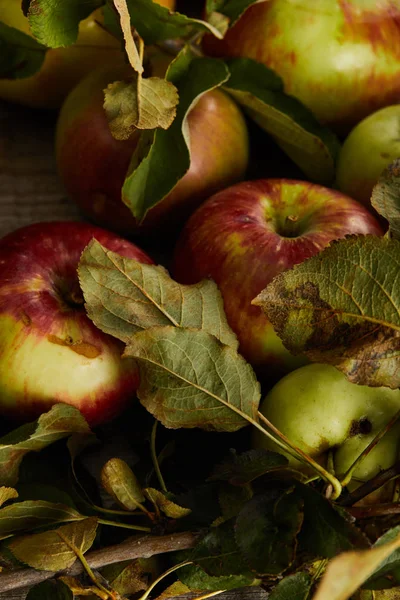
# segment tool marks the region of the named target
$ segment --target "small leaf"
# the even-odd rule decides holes
[[[30,530],[41,527],[65,522],[78,521],[85,519],[81,514],[69,506],[59,503],[54,503],[41,500],[33,501],[27,501],[15,503],[0,509],[0,540],[18,532]]]
[[[247,113],[261,128],[268,132],[297,165],[301,168],[308,178],[316,182],[329,183],[335,178],[335,160],[339,150],[339,142],[330,130],[320,125],[312,113],[297,99],[284,93],[283,88],[283,83],[279,76],[264,65],[250,59],[238,58],[226,61],[231,75],[224,88],[238,103],[242,105]]]
[[[28,35],[12,27],[10,27],[0,21],[0,79],[16,79],[30,77],[40,70],[44,61],[47,48]]]
[[[197,427],[208,430],[225,431],[235,431],[247,425],[247,418],[254,419],[260,400],[260,386],[250,365],[230,347],[222,345],[215,337],[204,331],[171,327],[156,327],[136,334],[128,344],[125,354],[138,360],[140,371],[140,384],[137,394],[144,407],[168,428]]]
[[[59,580],[47,580],[33,587],[28,593],[25,600],[73,600],[74,596],[70,589],[63,582]]]
[[[238,345],[237,338],[228,325],[224,311],[222,297],[216,284],[208,279],[194,285],[182,285],[175,282],[163,267],[143,264],[131,259],[124,258],[106,249],[94,239],[83,252],[78,270],[81,285],[84,295],[88,315],[99,329],[127,343],[136,332],[152,327],[170,325],[203,329],[214,335],[224,343],[236,349]]]
[[[160,595],[155,598],[155,600],[167,600],[179,596],[183,596],[187,594],[191,591],[189,587],[180,581],[176,581],[166,588]]]
[[[308,573],[299,572],[293,575],[290,575],[281,580],[268,597],[268,600],[306,600],[308,599],[312,584],[312,580]]]
[[[168,68],[166,79],[172,83],[177,88],[179,96],[179,103],[176,116],[172,124],[167,130],[157,129],[151,141],[145,135],[133,156],[122,191],[122,198],[124,202],[138,221],[142,221],[149,210],[167,196],[189,169],[190,165],[189,135],[187,123],[188,113],[198,99],[206,92],[222,85],[229,77],[228,69],[222,60],[207,58],[198,58],[189,46],[185,46]]]
[[[68,0],[68,2],[60,2],[60,0],[28,0],[29,6],[27,13],[32,33],[38,41],[47,46],[53,48],[71,45],[77,40],[80,21],[88,17],[92,12],[103,4],[103,0],[73,0]]]
[[[101,472],[101,482],[105,490],[125,509],[129,511],[134,511],[145,499],[142,489],[133,472],[127,464],[122,460],[118,458],[111,458],[104,466]]]
[[[126,596],[136,594],[141,591],[147,590],[151,581],[158,575],[158,561],[157,557],[135,559],[134,561],[127,561],[107,566],[101,570],[102,575],[110,584],[113,590],[117,591],[122,596]]]
[[[146,488],[144,491],[145,496],[156,506],[168,517],[175,519],[183,518],[191,513],[191,509],[179,505],[175,502],[170,499],[167,495],[153,488]]]
[[[233,485],[245,485],[266,473],[284,468],[288,463],[287,458],[280,454],[262,449],[253,449],[237,455],[236,450],[231,450],[230,455],[222,462],[215,466],[209,480],[214,480],[227,481]]]
[[[357,384],[400,388],[400,296],[397,284],[400,258],[400,241],[372,236],[353,236],[343,240],[337,241],[314,257],[277,276],[252,303],[262,307],[286,347],[295,354],[303,352],[313,361],[332,364],[345,373],[349,380]]]
[[[2,486],[4,487],[0,487],[0,507],[7,502],[12,499],[16,499],[19,495],[17,490],[13,488]]]
[[[47,446],[74,433],[90,433],[89,426],[79,411],[74,407],[60,403],[53,406],[48,412],[41,415],[37,421],[21,426],[0,439],[0,484],[12,486],[18,481],[18,473],[20,464],[24,456],[29,452],[34,451],[38,452]]]
[[[176,109],[179,99],[176,87],[169,81],[156,77],[144,78],[137,76],[130,81],[119,81],[109,84],[105,92],[105,98],[104,107],[112,134],[118,140],[127,140],[138,129],[155,129],[159,127],[163,129],[168,129],[176,116]]]
[[[334,558],[328,565],[324,575],[312,600],[348,600],[358,589],[378,568],[390,555],[400,547],[400,537],[398,534],[395,539],[383,545],[376,546],[367,550],[363,550],[346,552]]]
[[[206,591],[235,590],[242,587],[247,587],[252,584],[248,576],[240,574],[236,575],[229,575],[217,577],[208,575],[201,567],[190,565],[179,570],[179,578],[184,585],[190,588],[191,591],[205,592]],[[253,579],[256,583],[260,580]]]
[[[372,191],[371,203],[375,210],[389,222],[389,231],[392,238],[400,239],[400,158],[392,163],[384,170]]]
[[[89,596],[99,598],[102,600],[109,600],[110,596],[101,590],[96,586],[88,586],[84,585],[76,578],[69,576],[62,576],[58,579],[62,582],[68,587],[73,594],[73,597]]]
[[[297,544],[297,537],[303,521],[302,498],[292,490],[286,491],[272,488],[265,493],[255,496],[247,503],[239,514],[236,521],[236,540],[250,568],[260,575],[278,575],[286,571],[295,559]]]
[[[83,555],[92,545],[96,536],[97,524],[97,518],[87,518],[79,522],[62,526],[57,529],[27,536],[22,536],[10,542],[9,548],[16,558],[29,566],[38,570],[47,570],[56,572],[63,569],[69,568],[79,556]]]

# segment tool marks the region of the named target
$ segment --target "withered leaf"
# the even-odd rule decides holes
[[[141,486],[133,472],[126,462],[118,458],[112,458],[104,465],[101,474],[101,482],[105,490],[125,509],[129,511],[133,511],[139,507],[137,506],[145,500]]]
[[[379,179],[372,192],[371,203],[378,213],[382,215],[389,223],[389,229],[390,235],[396,239],[400,239],[400,158],[392,163],[384,170]]]
[[[74,433],[89,433],[90,429],[84,418],[76,408],[62,403],[53,406],[48,412],[41,415],[37,421],[21,426],[0,439],[0,484],[11,486],[18,482],[18,473],[20,464],[24,456],[30,451],[38,451],[55,442]]]
[[[73,597],[89,596],[92,598],[94,597],[99,598],[102,600],[107,600],[111,597],[94,585],[87,586],[82,584],[78,579],[70,576],[62,576],[58,579],[67,586],[73,594]],[[121,600],[119,598],[117,599],[114,594],[113,600]]]
[[[139,73],[143,73],[143,65],[134,39],[129,10],[127,4],[127,0],[113,0],[113,5],[119,16],[121,29],[123,34],[126,53],[130,63],[134,70]]]
[[[18,498],[18,492],[16,489],[8,487],[4,486],[0,487],[0,507],[7,502],[12,499],[14,499]]]
[[[151,328],[136,334],[128,344],[125,355],[135,358],[138,362],[140,370],[140,384],[137,394],[144,407],[168,428],[197,427],[208,430],[225,431],[235,431],[247,425],[249,419],[254,419],[260,400],[260,386],[250,365],[234,349],[224,345],[215,337],[205,331],[167,326]]]
[[[78,270],[81,286],[85,297],[87,313],[98,328],[126,343],[136,332],[152,327],[170,325],[203,329],[214,335],[225,344],[237,348],[237,338],[228,325],[224,311],[222,297],[215,283],[209,280],[193,285],[181,285],[174,281],[162,266],[146,265],[132,259],[124,258],[106,249],[94,239],[83,252]]]
[[[22,536],[11,541],[8,547],[17,559],[35,569],[40,570],[58,571],[70,567],[78,557],[83,555],[92,545],[96,536],[97,524],[97,518],[87,518],[82,521],[62,526],[57,529],[36,534]]]
[[[315,256],[276,277],[253,302],[261,306],[285,345],[293,354],[304,353],[313,361],[332,364],[344,372],[350,381],[360,384],[374,386],[385,386],[396,389],[400,387],[400,292],[399,283],[400,241],[372,236],[352,236],[336,242]]]
[[[153,488],[145,488],[144,491],[145,496],[156,506],[168,517],[175,519],[183,518],[191,513],[191,509],[179,505],[167,496],[168,495]]]

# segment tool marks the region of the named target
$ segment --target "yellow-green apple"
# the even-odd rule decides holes
[[[320,121],[333,127],[340,133],[348,132],[354,125],[366,116],[382,107],[400,101],[400,5],[392,0],[271,0],[252,5],[229,31],[222,41],[206,35],[203,46],[208,55],[234,57],[247,57],[263,63],[275,71],[282,77],[286,92],[296,97],[309,107]]]
[[[338,159],[336,177],[336,184],[339,189],[369,207],[373,188],[382,172],[391,162],[400,157],[400,104],[383,108],[370,115],[355,126],[343,143]]]
[[[56,148],[58,171],[69,196],[77,203],[84,215],[99,225],[126,235],[157,230],[170,231],[177,226],[209,195],[243,178],[248,162],[248,134],[244,117],[234,101],[221,91],[214,90],[202,95],[189,113],[188,122],[190,137],[191,162],[189,170],[164,200],[150,210],[140,227],[129,209],[122,200],[121,189],[134,151],[138,143],[140,132],[135,130],[129,140],[119,141],[112,136],[103,106],[104,98],[103,90],[110,82],[129,74],[126,68],[118,72],[114,69],[97,70],[82,81],[69,95],[62,108],[57,125]],[[151,68],[159,68],[160,56],[150,59]],[[165,69],[165,61],[161,70]]]
[[[123,64],[125,60],[120,41],[113,37],[103,26],[102,9],[98,9],[80,23],[78,39],[74,45],[60,48],[48,49],[42,68],[33,76],[16,80],[6,79],[0,79],[0,98],[36,108],[58,108],[67,95],[80,80],[97,66]],[[31,35],[29,22],[22,12],[21,0],[0,0],[0,21],[25,33]],[[171,9],[175,8],[175,0],[158,0],[159,4]]]
[[[173,277],[184,283],[193,283],[205,278],[213,278],[221,290],[229,324],[236,333],[240,343],[240,351],[257,370],[260,377],[275,378],[305,362],[305,358],[291,355],[285,348],[260,308],[252,304],[253,300],[277,274],[316,254],[332,241],[350,234],[381,234],[381,228],[378,222],[361,204],[338,192],[309,182],[285,179],[264,179],[240,183],[216,194],[197,209],[185,225],[176,245],[173,269]]]
[[[146,263],[152,263],[151,258],[135,245],[114,234],[86,223],[72,222],[50,222],[30,225],[12,232],[0,240],[0,415],[19,421],[29,421],[49,409],[54,403],[61,402],[73,405],[81,411],[91,425],[97,425],[118,414],[133,399],[138,383],[138,372],[133,361],[121,358],[123,344],[95,327],[86,314],[77,274],[77,267],[82,252],[91,239],[95,238],[107,248],[127,257]]]
[[[260,405],[260,411],[268,419],[297,446],[321,464],[326,464],[328,453],[332,453],[335,474],[339,477],[343,476],[355,460],[400,409],[400,390],[392,390],[388,388],[374,388],[349,382],[345,375],[332,366],[315,363],[300,368],[286,375],[270,390]],[[381,470],[391,467],[399,458],[400,444],[400,421],[383,437],[373,450],[359,463],[354,472],[352,482],[356,485],[373,477]],[[280,452],[276,444],[257,431],[253,437],[253,442],[256,447],[263,447]],[[291,465],[301,469],[303,468],[297,460],[288,456]]]

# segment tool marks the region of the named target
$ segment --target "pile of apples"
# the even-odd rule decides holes
[[[400,155],[400,55],[400,10],[392,2],[320,0],[318,9],[304,0],[272,0],[252,5],[221,41],[205,35],[202,49],[207,55],[225,57],[243,56],[262,62],[282,76],[286,92],[300,99],[322,123],[330,126],[343,140],[334,188],[324,187],[306,180],[264,177],[246,180],[252,155],[247,122],[236,102],[222,90],[207,91],[192,108],[188,119],[191,159],[190,169],[165,199],[150,211],[141,224],[137,222],[121,198],[121,188],[141,132],[122,142],[112,137],[103,107],[103,89],[129,72],[118,42],[99,25],[100,11],[83,21],[76,46],[50,50],[39,74],[19,81],[0,80],[0,98],[36,107],[60,109],[56,137],[56,154],[59,174],[71,200],[79,206],[85,219],[82,223],[38,223],[14,232],[0,240],[0,414],[20,422],[33,419],[59,401],[77,406],[93,426],[103,423],[121,412],[135,396],[139,375],[131,359],[121,359],[121,343],[98,330],[86,315],[76,271],[80,255],[93,236],[113,252],[151,264],[152,247],[166,246],[165,258],[175,279],[186,284],[212,277],[221,289],[228,322],[239,338],[240,351],[252,365],[268,393],[262,407],[264,414],[310,455],[319,457],[336,447],[343,470],[382,426],[382,414],[390,418],[400,408],[400,392],[352,385],[332,367],[306,364],[305,358],[289,354],[254,299],[278,273],[318,253],[333,241],[350,234],[384,235],[384,228],[369,204],[371,190],[385,166]],[[393,428],[389,437],[371,454],[358,475],[361,481],[393,463],[397,450],[397,430]],[[7,24],[29,31],[18,0],[0,0],[0,18]],[[164,73],[168,60],[160,49],[150,54],[147,65],[150,75]],[[370,425],[349,440],[351,425],[366,418]],[[173,10],[174,0],[157,0]],[[355,400],[340,408],[339,403],[353,395]]]

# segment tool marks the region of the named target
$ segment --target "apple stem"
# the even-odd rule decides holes
[[[327,482],[332,485],[332,490],[331,499],[335,500],[342,494],[342,486],[338,479],[332,474],[327,471],[323,466],[318,463],[298,447],[296,446],[281,432],[258,410],[258,416],[277,437],[288,447],[293,451],[289,454],[293,454],[294,451],[295,458],[299,459],[304,463],[309,465]],[[274,441],[277,442],[277,440],[271,436]]]
[[[159,463],[156,451],[156,434],[158,423],[156,419],[151,432],[151,455],[154,468],[157,477],[160,485],[161,490],[165,493],[168,493],[168,490],[161,472]]]
[[[345,496],[339,505],[346,507],[351,506],[392,480],[396,478],[400,475],[400,461],[397,461],[392,467],[380,472],[374,477],[360,486],[351,493]]]
[[[354,471],[364,457],[368,455],[379,442],[382,438],[395,424],[398,420],[400,416],[400,409],[390,420],[378,433],[363,451],[356,459],[347,471],[341,481],[342,488],[348,485],[353,475]]]
[[[100,524],[118,527],[128,529],[140,531],[148,533],[151,533],[151,528],[143,526],[140,526],[113,521],[101,519],[97,519]]]

